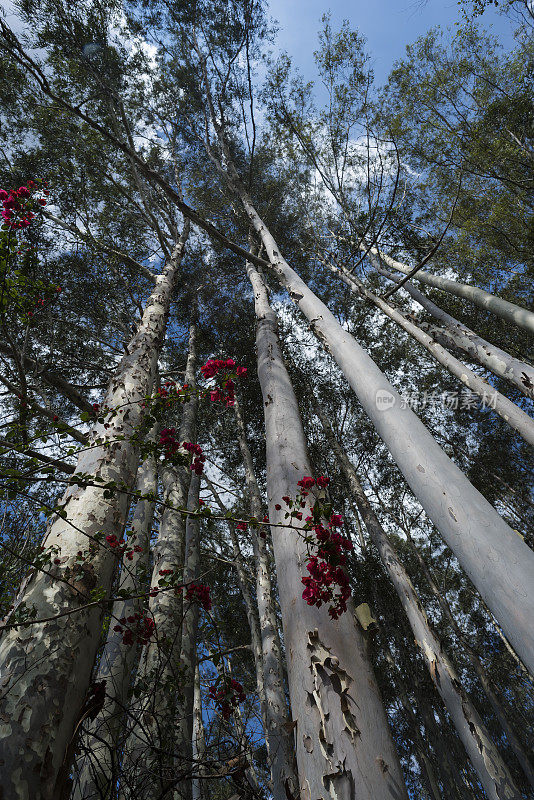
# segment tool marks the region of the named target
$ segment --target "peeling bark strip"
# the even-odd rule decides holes
[[[119,588],[134,596],[130,599],[116,600],[113,605],[111,622],[95,682],[106,682],[106,699],[103,709],[87,727],[88,732],[83,738],[82,744],[85,754],[78,768],[78,778],[71,800],[108,800],[117,781],[117,747],[124,716],[131,679],[139,653],[138,646],[123,643],[123,634],[113,629],[118,620],[142,611],[146,605],[138,595],[140,586],[139,580],[149,565],[149,545],[155,506],[154,501],[139,499],[131,521],[128,544],[141,546],[143,551],[135,553],[130,561],[124,557]],[[136,489],[141,495],[156,492],[157,484],[157,471],[155,457],[150,454],[138,469]],[[154,443],[157,433],[156,425],[147,438]]]
[[[102,613],[98,607],[77,611],[87,601],[92,588],[101,587],[109,591],[117,563],[113,550],[101,545],[87,563],[82,580],[73,580],[73,568],[77,551],[87,551],[90,538],[98,532],[121,534],[124,526],[127,505],[126,494],[119,492],[107,500],[100,488],[73,486],[63,496],[66,518],[56,517],[44,541],[46,547],[54,545],[60,548],[61,564],[53,567],[57,575],[66,578],[70,575],[70,585],[42,573],[34,573],[19,595],[18,602],[36,608],[38,619],[64,613],[53,621],[5,631],[0,642],[0,763],[5,797],[20,800],[51,800],[59,795],[60,787],[57,783],[61,771],[69,768],[62,763],[81,714],[100,637]],[[152,390],[152,379],[163,340],[170,299],[189,229],[186,222],[181,238],[147,302],[141,322],[110,384],[104,403],[117,411],[107,430],[97,423],[91,433],[92,447],[79,456],[76,472],[88,473],[107,482],[113,480],[132,485],[137,465],[137,453],[129,439],[143,418],[142,399]],[[97,439],[109,443],[106,447],[94,443]]]
[[[468,300],[478,307],[485,311],[489,311],[504,320],[512,323],[531,333],[534,333],[534,313],[496,296],[478,287],[468,285],[440,276],[433,275],[421,270],[414,274],[412,279],[441,290],[460,298]],[[368,252],[378,258],[389,267],[404,274],[409,274],[411,270],[407,265],[394,259],[382,251],[373,246]],[[362,252],[366,252],[368,248],[363,243],[359,246]]]
[[[265,718],[264,722],[269,762],[271,769],[271,787],[274,800],[286,800],[296,793],[298,782],[292,727],[288,715],[285,695],[283,665],[270,574],[269,558],[266,540],[252,532],[256,572],[256,598],[258,610],[261,641],[260,648],[264,692]],[[250,502],[251,515],[260,520],[263,516],[262,501],[255,475],[252,458],[246,436],[244,419],[238,397],[236,397],[235,410],[239,445],[243,460]],[[262,284],[256,285],[261,279],[256,270],[246,268],[254,291],[261,294]]]
[[[495,389],[478,375],[457,359],[447,350],[413,322],[407,318],[398,310],[366,288],[362,282],[352,275],[344,270],[339,270],[338,273],[347,286],[355,293],[362,295],[369,300],[387,316],[394,321],[425,348],[434,358],[467,387],[481,398],[482,402],[486,404],[498,414],[513,428],[518,432],[527,443],[534,446],[534,420],[510,400]]]
[[[296,748],[301,800],[406,800],[407,796],[400,767],[377,686],[367,654],[363,637],[354,617],[353,605],[336,621],[331,620],[325,607],[318,609],[303,602],[301,577],[305,574],[306,547],[301,537],[285,528],[273,527],[272,532],[286,649],[292,716],[295,723]],[[270,521],[277,524],[285,524],[284,511],[275,509],[282,496],[294,494],[298,480],[311,473],[297,402],[283,360],[278,340],[276,316],[269,306],[265,286],[256,272],[254,287],[257,328],[258,373],[264,401],[271,398],[265,405],[267,483]],[[249,276],[254,268],[249,265]]]
[[[476,334],[472,330],[439,307],[409,282],[403,287],[417,303],[421,305],[428,313],[444,327],[440,327],[419,321],[418,325],[428,332],[435,339],[448,348],[454,347],[466,353],[474,360],[498,376],[504,378],[528,397],[534,398],[534,367],[512,356]],[[369,260],[376,271],[391,280],[395,281],[395,276],[382,267],[378,257],[369,252]]]
[[[405,570],[371,506],[362,488],[355,470],[337,439],[324,412],[312,396],[314,409],[321,422],[331,448],[336,455],[343,473],[354,495],[357,506],[372,541],[378,550],[387,573],[392,582],[405,612],[419,648],[427,665],[432,679],[450,715],[489,800],[521,800],[521,794],[515,785],[499,752],[458,677],[451,661],[431,627],[408,574]]]
[[[527,544],[508,526],[491,505],[444,452],[417,416],[407,405],[403,409],[400,395],[359,343],[347,333],[325,304],[318,298],[280,255],[276,242],[255,209],[249,196],[240,180],[223,135],[219,140],[224,150],[229,185],[239,197],[254,229],[261,238],[272,266],[281,284],[289,294],[297,293],[302,297],[297,303],[314,332],[334,358],[393,457],[413,492],[476,587],[527,667],[534,675],[534,591],[534,554]]]

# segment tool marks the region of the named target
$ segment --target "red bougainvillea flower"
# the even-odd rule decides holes
[[[35,201],[32,196],[36,188],[36,183],[33,181],[29,181],[28,185],[24,186],[8,191],[0,188],[0,201],[2,204],[2,210],[0,214],[5,225],[10,229],[14,230],[27,228],[35,218],[34,210],[36,210],[48,202],[43,199]]]
[[[237,680],[225,676],[214,685],[209,688],[209,695],[221,713],[224,720],[228,719],[235,707],[246,699],[246,695],[242,686]]]
[[[212,604],[210,591],[210,587],[204,584],[191,583],[186,590],[185,599],[190,602],[199,604],[203,609],[207,611],[211,610]]]

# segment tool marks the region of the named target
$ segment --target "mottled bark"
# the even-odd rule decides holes
[[[335,622],[331,620],[325,607],[318,609],[307,605],[302,598],[302,578],[306,573],[306,545],[295,529],[271,527],[287,656],[291,706],[295,729],[297,759],[301,800],[381,800],[407,797],[402,775],[376,682],[368,658],[364,640],[355,620],[353,606]],[[257,329],[258,372],[264,403],[267,449],[267,482],[270,521],[275,525],[286,524],[283,510],[276,509],[283,495],[296,495],[298,480],[311,473],[297,402],[283,360],[278,340],[276,316],[269,306],[265,288],[258,275],[254,283]],[[299,796],[292,788],[290,797]],[[249,277],[254,269],[249,265]]]
[[[134,644],[124,644],[122,633],[115,631],[114,627],[120,619],[142,612],[147,604],[141,593],[149,562],[149,545],[155,506],[154,501],[149,499],[138,499],[128,534],[128,549],[136,545],[142,548],[142,552],[133,552],[133,559],[123,558],[119,588],[130,596],[123,599],[117,599],[113,604],[107,640],[103,650],[95,682],[106,682],[106,698],[104,706],[96,719],[86,724],[81,744],[83,756],[78,766],[78,776],[72,796],[74,800],[104,800],[111,796],[117,780],[117,752],[119,736],[127,707],[128,692],[140,649]],[[151,494],[155,499],[157,486],[157,471],[155,457],[150,454],[138,468],[136,490],[141,495]],[[151,442],[155,441],[157,433],[156,426],[146,439]]]
[[[421,305],[442,327],[429,323],[418,321],[418,325],[447,348],[454,347],[466,353],[474,360],[498,376],[504,378],[528,397],[534,398],[534,366],[515,358],[498,347],[479,336],[466,326],[439,307],[409,282],[403,287],[417,303]],[[394,275],[382,267],[378,258],[371,255],[370,260],[377,272],[391,280],[395,280]]]
[[[355,470],[337,439],[325,414],[318,403],[314,400],[314,409],[320,419],[329,443],[350,486],[359,510],[372,542],[378,550],[386,571],[394,586],[414,634],[416,643],[424,658],[433,681],[450,715],[487,795],[490,800],[520,800],[521,796],[499,752],[457,675],[453,664],[431,627],[410,579],[373,510],[362,488]]]
[[[14,628],[4,631],[0,646],[2,696],[0,702],[0,757],[5,795],[20,800],[47,800],[57,795],[68,771],[65,756],[81,716],[101,633],[102,607],[100,603],[89,606],[92,589],[100,588],[109,593],[117,563],[115,552],[104,543],[99,543],[94,553],[88,553],[88,546],[96,534],[120,534],[125,524],[128,497],[121,490],[106,498],[101,487],[72,484],[61,501],[64,516],[55,517],[44,540],[44,547],[59,547],[61,564],[52,564],[48,574],[35,570],[24,583],[16,603],[37,610],[37,621],[23,629]],[[130,438],[145,417],[141,402],[152,389],[152,379],[164,335],[169,304],[188,230],[187,223],[181,238],[147,302],[138,330],[129,344],[106,393],[104,403],[117,412],[109,420],[107,429],[96,423],[90,434],[91,447],[79,455],[76,471],[86,473],[104,482],[116,481],[128,488],[132,485],[137,465],[137,451]],[[89,554],[80,571],[75,571],[77,551]]]
[[[455,357],[440,344],[397,309],[365,287],[361,281],[348,273],[339,270],[338,273],[351,290],[369,300],[385,314],[394,321],[425,348],[433,357],[475,394],[479,396],[483,404],[497,413],[513,428],[519,433],[526,442],[534,446],[534,420],[521,409]]]
[[[420,270],[411,279],[441,290],[460,298],[468,300],[478,307],[485,311],[489,311],[505,321],[510,322],[531,333],[534,332],[534,313],[496,296],[478,287],[465,284]],[[409,274],[411,268],[374,247],[369,250],[370,255],[377,257],[385,265],[404,274]],[[367,246],[362,244],[361,249],[366,252]]]
[[[266,540],[253,531],[253,548],[256,572],[256,595],[260,625],[262,662],[266,706],[265,711],[265,728],[268,757],[271,769],[271,786],[274,800],[287,800],[286,786],[298,786],[298,780],[293,737],[287,709],[284,686],[284,675],[276,615],[270,575],[269,557]],[[256,478],[251,454],[248,445],[243,414],[238,396],[235,403],[238,440],[244,466],[251,514],[261,520],[263,516],[262,500]],[[253,268],[247,269],[253,288],[261,278]]]

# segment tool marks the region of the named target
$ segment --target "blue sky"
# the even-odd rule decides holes
[[[352,27],[356,28],[367,37],[369,51],[378,84],[384,83],[393,64],[404,55],[406,45],[425,33],[429,28],[437,25],[454,28],[455,23],[462,20],[461,11],[456,0],[381,0],[269,0],[270,14],[280,25],[277,41],[278,48],[287,51],[307,79],[314,78],[313,52],[317,46],[317,32],[321,25],[320,21],[323,13],[329,9],[332,13],[332,24],[337,28],[343,19],[348,19]],[[479,20],[479,25],[491,30],[508,48],[513,42],[510,22],[492,10],[488,10]]]

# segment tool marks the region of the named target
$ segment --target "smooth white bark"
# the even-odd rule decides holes
[[[296,532],[285,528],[271,527],[282,613],[301,798],[308,800],[388,800],[407,797],[402,775],[376,682],[368,658],[364,639],[355,619],[352,603],[338,620],[332,622],[325,607],[318,609],[307,605],[303,599],[301,578],[306,574],[306,545]],[[266,461],[270,522],[285,525],[284,511],[276,508],[284,495],[296,496],[298,480],[311,473],[297,402],[283,360],[278,341],[276,316],[269,306],[266,291],[259,275],[249,266],[249,277],[253,278],[257,324],[258,373],[263,396],[267,444]]]
[[[504,320],[510,322],[531,333],[534,333],[534,313],[496,296],[478,287],[465,284],[420,270],[411,279],[441,290],[460,298],[468,300],[478,307],[485,311],[489,311]],[[412,269],[373,246],[368,253],[378,258],[387,266],[404,274],[409,274]],[[368,248],[362,243],[361,250],[365,252]]]
[[[113,629],[119,620],[144,611],[148,605],[141,595],[142,584],[149,562],[149,547],[155,504],[153,500],[139,499],[135,508],[128,535],[128,549],[136,545],[142,548],[142,552],[134,552],[131,560],[125,557],[123,561],[119,588],[131,597],[117,599],[113,605],[107,640],[102,653],[95,682],[106,681],[106,700],[102,710],[93,721],[86,725],[86,733],[83,738],[82,745],[85,754],[78,768],[78,776],[72,796],[74,800],[101,800],[109,797],[117,780],[117,753],[118,741],[127,706],[128,693],[136,663],[140,653],[137,644],[124,644],[122,633]],[[154,455],[149,455],[138,468],[136,490],[141,495],[151,494],[155,497],[157,486],[157,469]],[[158,428],[154,428],[146,439],[155,442]]]
[[[428,332],[435,339],[448,348],[454,347],[460,349],[483,366],[498,376],[504,378],[528,397],[534,398],[534,367],[529,364],[514,357],[478,335],[467,326],[443,310],[421,292],[408,281],[403,287],[417,303],[421,305],[442,327],[418,321],[418,325]],[[378,273],[395,282],[396,277],[381,265],[378,258],[370,253],[369,260]]]
[[[365,287],[359,279],[339,269],[338,274],[352,291],[368,299],[385,314],[394,321],[416,340],[442,365],[468,388],[481,399],[482,403],[485,407],[493,410],[521,435],[528,444],[534,447],[534,420],[529,416],[525,412],[455,357],[451,353],[397,309]]]
[[[256,570],[256,596],[261,636],[261,651],[265,698],[265,729],[269,761],[271,768],[271,784],[274,800],[286,800],[287,796],[286,787],[298,786],[298,780],[293,739],[286,703],[282,657],[270,573],[269,557],[266,540],[253,531],[253,546]],[[248,445],[243,415],[239,399],[236,397],[235,410],[239,446],[242,455],[249,496],[251,515],[260,520],[263,516],[263,505],[256,478],[251,454]],[[255,269],[247,269],[253,288],[259,276]]]
[[[466,692],[442,644],[431,627],[410,578],[375,514],[361,486],[356,471],[336,438],[325,414],[318,403],[314,401],[313,407],[321,422],[330,446],[336,456],[347,481],[350,486],[357,505],[372,542],[379,552],[382,562],[399,598],[415,637],[415,641],[423,656],[433,682],[445,705],[489,800],[521,800],[521,794],[515,785],[505,764],[487,729]]]

